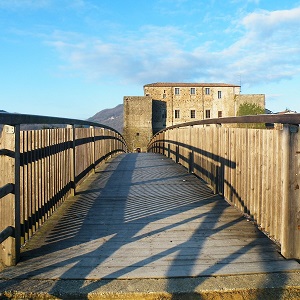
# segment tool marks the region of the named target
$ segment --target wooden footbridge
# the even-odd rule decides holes
[[[121,135],[111,128],[98,124],[75,120],[23,115],[0,114],[0,122],[7,125],[3,128],[0,146],[0,181],[1,247],[0,298],[53,299],[184,299],[211,299],[219,297],[251,299],[297,299],[300,295],[300,199],[299,195],[300,145],[298,127],[300,115],[229,118],[189,123],[169,128],[155,135],[149,144],[148,153],[127,153],[126,143]],[[256,123],[275,123],[274,129],[253,129],[224,125],[228,123]],[[59,124],[56,129],[21,130],[20,124]]]

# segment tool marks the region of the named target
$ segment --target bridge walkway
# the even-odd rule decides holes
[[[218,195],[214,195],[204,182],[186,171],[182,166],[159,154],[145,153],[131,153],[120,155],[109,161],[81,185],[76,196],[69,198],[23,248],[21,254],[21,260],[17,266],[8,268],[0,273],[0,283],[3,287],[18,290],[29,278],[39,282],[50,280],[53,291],[57,280],[78,280],[74,289],[78,292],[92,291],[93,283],[86,285],[85,281],[124,279],[158,279],[198,277],[269,274],[287,272],[300,272],[299,262],[284,259],[278,252],[278,247],[236,210]]]

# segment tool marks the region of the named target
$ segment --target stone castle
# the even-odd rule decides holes
[[[209,118],[216,118],[232,116],[236,116],[240,105],[244,103],[254,103],[265,109],[265,95],[261,94],[241,94],[241,87],[237,85],[221,83],[152,83],[144,86],[144,96],[124,96],[124,130],[123,134],[127,141],[129,150],[132,151],[140,147],[141,151],[146,151],[148,143],[153,134],[166,127],[182,123]]]

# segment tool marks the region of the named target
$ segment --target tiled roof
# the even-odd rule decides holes
[[[156,82],[158,83],[153,83],[144,85],[144,87],[240,87],[240,85],[231,84],[221,83],[181,83],[163,82]]]

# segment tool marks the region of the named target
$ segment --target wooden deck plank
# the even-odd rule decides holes
[[[29,278],[43,280],[48,279],[52,280],[63,279],[75,280],[82,279],[90,280],[105,279],[114,279],[155,278],[186,277],[207,276],[230,275],[228,276],[236,275],[255,274],[281,272],[289,271],[295,267],[294,263],[290,261],[279,261],[272,263],[268,262],[262,263],[253,262],[233,264],[232,263],[216,264],[216,263],[185,265],[171,262],[165,265],[162,265],[158,259],[157,263],[146,264],[135,264],[123,267],[109,267],[103,266],[94,268],[94,265],[86,266],[77,261],[66,264],[62,267],[54,265],[47,267],[42,265],[36,269],[33,266],[26,274],[22,273],[17,279],[25,279]],[[87,274],[87,270],[91,271]]]
[[[193,276],[206,276],[267,273],[300,270],[300,266],[295,260],[285,260],[278,252],[278,247],[253,225],[218,195],[214,195],[204,182],[186,171],[183,167],[160,155],[140,153],[121,155],[107,163],[105,168],[90,177],[83,183],[76,196],[68,199],[35,235],[22,250],[22,258],[17,267],[9,268],[0,274],[0,278],[71,279],[158,278]]]

